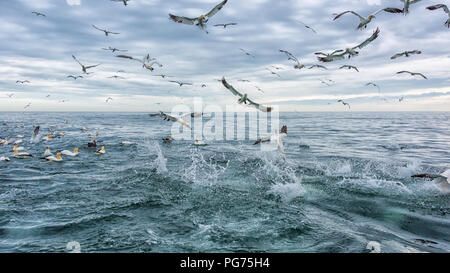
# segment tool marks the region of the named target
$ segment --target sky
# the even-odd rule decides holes
[[[450,6],[449,0],[424,0],[411,6],[409,15],[381,13],[363,30],[354,30],[360,21],[355,15],[347,14],[333,22],[333,14],[352,9],[365,17],[384,7],[402,7],[402,2],[393,0],[231,0],[208,22],[207,33],[194,26],[175,23],[169,19],[169,13],[182,16],[196,17],[211,10],[221,0],[130,0],[127,7],[121,3],[108,0],[0,0],[0,73],[0,111],[169,111],[175,106],[182,104],[191,105],[194,99],[201,98],[204,105],[237,105],[237,99],[218,80],[223,77],[238,90],[257,102],[271,106],[279,106],[280,111],[450,111],[450,29],[443,25],[449,16],[442,10],[428,11],[427,6],[442,3]],[[293,69],[294,63],[278,50],[288,50],[307,66],[319,63],[314,53],[319,51],[328,52],[355,46],[371,36],[377,26],[380,30],[379,38],[361,50],[359,56],[324,64],[328,69]],[[148,53],[164,66],[151,72],[135,61],[115,57],[119,53],[141,58]],[[88,71],[93,73],[75,81],[67,75],[82,75],[81,67],[72,59],[72,53],[85,65],[102,64]],[[396,53],[415,49],[423,51],[420,55],[390,59]],[[404,74],[396,75],[401,70],[424,73],[429,80]],[[92,24],[121,34],[107,36],[92,27]],[[110,46],[129,51],[117,53],[102,50]],[[181,87],[167,80],[178,80],[194,84]],[[231,22],[238,23],[225,29],[212,25]],[[357,66],[359,71],[339,69],[343,65]],[[372,86],[365,86],[369,81],[380,85],[380,91]],[[351,108],[337,102],[340,98],[350,104]],[[46,17],[33,15],[32,11],[44,13]],[[301,22],[311,26],[318,34],[306,28]],[[250,52],[254,57],[245,55],[240,48]],[[158,74],[165,74],[174,77],[163,79]],[[31,83],[19,84],[16,80],[27,80]],[[279,76],[271,74],[267,69],[277,72]],[[321,83],[330,79],[329,86]],[[123,77],[118,79],[110,78],[115,75]]]

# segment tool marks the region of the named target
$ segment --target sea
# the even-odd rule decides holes
[[[287,125],[288,133],[284,140],[285,157],[277,150],[265,150],[254,144],[254,139],[204,140],[206,146],[195,146],[193,140],[174,140],[169,144],[161,140],[170,134],[173,123],[144,113],[20,112],[0,112],[0,139],[10,137],[34,157],[26,159],[15,158],[12,153],[13,145],[0,145],[0,156],[10,157],[10,162],[0,162],[0,252],[109,252],[184,253],[191,252],[364,253],[374,251],[374,243],[384,253],[425,252],[450,252],[450,194],[446,193],[431,179],[410,178],[416,173],[440,174],[450,169],[450,112],[299,112],[279,113],[280,125]],[[63,156],[63,162],[48,162],[41,159],[47,146],[54,152],[79,148],[78,157]],[[39,124],[42,137],[53,132],[57,136],[48,140],[31,141],[33,130]],[[87,148],[91,136],[95,136],[99,147]],[[106,154],[94,155],[100,146],[105,146]],[[137,143],[129,146],[119,145],[123,140]]]

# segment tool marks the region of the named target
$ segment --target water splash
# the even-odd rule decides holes
[[[150,155],[152,155],[156,154],[156,159],[155,159],[150,163],[151,167],[155,169],[158,174],[160,174],[168,172],[167,165],[167,160],[164,156],[162,152],[161,148],[158,142],[157,141],[153,141],[151,142],[147,141],[146,144],[145,144],[148,150]]]
[[[207,185],[212,185],[217,183],[219,176],[223,174],[226,170],[228,166],[228,161],[225,167],[212,163],[212,158],[207,161],[204,156],[199,149],[191,149],[190,152],[191,165],[185,168],[184,169],[184,173],[182,176],[186,181],[190,181],[196,184]]]

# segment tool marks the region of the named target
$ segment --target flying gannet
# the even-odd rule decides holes
[[[239,97],[238,103],[240,104],[245,103],[243,104],[248,104],[263,112],[270,112],[274,109],[271,107],[264,106],[254,102],[248,98],[247,94],[242,94],[235,89],[234,87],[227,83],[227,82],[223,76],[222,80],[222,84],[233,94]]]
[[[174,21],[174,22],[191,25],[195,25],[201,29],[206,31],[206,33],[208,33],[206,30],[206,25],[210,18],[214,16],[217,12],[221,10],[228,0],[224,0],[216,6],[210,11],[205,15],[200,15],[199,17],[193,18],[186,17],[173,15],[174,14],[169,14],[170,19]]]

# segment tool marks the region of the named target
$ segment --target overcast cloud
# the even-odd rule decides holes
[[[365,16],[383,7],[402,7],[401,1],[367,0],[229,0],[225,7],[210,20],[207,34],[194,26],[182,25],[169,20],[168,13],[192,17],[205,14],[221,0],[131,0],[127,6],[108,0],[13,0],[0,2],[0,55],[0,111],[22,111],[30,101],[32,106],[26,111],[142,111],[169,110],[179,103],[191,103],[193,98],[201,97],[205,104],[235,104],[237,99],[216,80],[225,76],[233,86],[258,102],[270,105],[279,105],[282,111],[349,111],[346,107],[336,101],[342,98],[352,105],[351,111],[397,111],[450,110],[450,31],[444,24],[448,17],[442,10],[430,11],[424,7],[440,3],[450,5],[447,0],[432,1],[424,0],[412,6],[408,16],[380,13],[365,30],[355,31],[360,19],[348,13],[334,22],[332,14],[351,9]],[[277,50],[282,49],[290,51],[306,64],[318,64],[314,51],[329,52],[358,44],[370,36],[377,27],[381,28],[379,38],[363,49],[357,57],[325,64],[329,70],[308,69],[294,70],[293,63]],[[141,67],[138,62],[114,57],[113,53],[101,49],[109,46],[129,50],[126,54],[141,58],[148,53],[159,60],[164,66],[151,72]],[[84,64],[102,64],[90,70],[94,73],[76,81],[67,78],[68,75],[81,75],[80,66],[71,58],[72,53]],[[154,75],[160,74],[174,76],[173,80],[189,81],[195,85],[180,87]],[[416,49],[421,50],[423,54],[389,60],[395,53]],[[394,74],[402,69],[425,74],[429,79]],[[121,34],[107,36],[93,28],[92,24]],[[273,65],[284,69],[275,71],[282,77],[273,76],[265,69]],[[357,66],[360,72],[337,69],[344,64]],[[230,22],[239,23],[224,29],[212,25]],[[301,21],[316,29],[316,35],[297,21]],[[321,79],[330,79],[336,82],[328,86],[321,83]],[[376,82],[382,90],[364,85],[368,82]],[[238,48],[244,49],[254,54],[255,58],[244,55]],[[16,84],[16,80],[29,80],[30,84]],[[47,17],[35,16],[32,11],[44,13]],[[236,81],[239,79],[250,79],[250,83]],[[107,97],[113,97],[113,102],[105,103]],[[125,79],[110,79],[115,74]],[[265,93],[259,92],[255,86],[260,87]],[[397,101],[404,95],[405,101]]]

